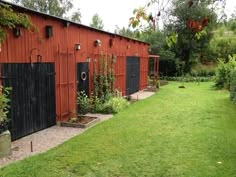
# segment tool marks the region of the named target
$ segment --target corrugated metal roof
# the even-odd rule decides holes
[[[131,38],[117,34],[109,32],[102,30],[97,29],[92,27],[81,24],[70,20],[55,16],[41,12],[28,8],[12,3],[2,0],[0,2],[2,2],[16,8],[21,9],[27,11],[29,11],[36,14],[43,16],[52,17],[50,18],[56,19],[62,21],[68,22],[73,24],[78,25],[82,27],[87,28],[91,30],[94,30],[99,32],[104,33],[111,35],[120,37],[135,41],[143,43],[150,45],[149,43],[139,40]]]

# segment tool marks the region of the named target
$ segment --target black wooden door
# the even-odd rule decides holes
[[[77,92],[84,91],[85,91],[86,94],[89,95],[89,63],[87,62],[82,62],[77,64]]]
[[[135,57],[127,57],[126,62],[126,95],[128,95],[138,91],[139,89],[140,73],[140,59],[141,58],[133,56]]]
[[[38,64],[2,64],[2,80],[3,86],[12,87],[11,96],[11,107],[9,115],[10,121],[11,119],[10,129],[12,137],[12,140],[14,140],[32,133],[38,131],[56,124],[55,99],[55,73],[54,64],[50,63]]]

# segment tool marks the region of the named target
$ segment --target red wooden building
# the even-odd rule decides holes
[[[99,60],[101,54],[114,58],[115,88],[121,91],[123,95],[127,95],[147,87],[148,81],[148,62],[149,56],[148,54],[149,44],[144,42],[132,39],[112,33],[99,30],[56,17],[52,16],[14,5],[11,7],[16,11],[28,14],[33,24],[37,27],[38,32],[30,32],[20,27],[9,31],[7,38],[1,45],[0,60],[0,79],[3,85],[13,87],[12,94],[12,106],[11,111],[13,140],[38,130],[45,128],[63,120],[67,119],[71,112],[76,111],[76,97],[77,91],[81,83],[80,79],[82,73],[86,73],[88,77],[86,79],[88,92],[91,93],[92,89],[92,79],[95,60]],[[21,130],[23,126],[25,130]]]

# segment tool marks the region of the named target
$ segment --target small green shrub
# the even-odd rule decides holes
[[[168,81],[172,81],[185,82],[206,82],[213,81],[213,77],[209,76],[210,77],[194,77],[187,75],[188,76],[178,77],[166,77],[164,78]]]
[[[219,63],[217,68],[216,69],[215,85],[216,87],[221,89],[222,88],[229,88],[230,86],[230,76],[231,72],[235,67],[236,69],[236,55],[232,55],[234,56],[229,56],[229,61],[227,62],[222,61],[224,60],[219,60]]]
[[[113,113],[117,113],[124,108],[129,104],[128,101],[121,96],[122,95],[118,90],[114,90],[114,94],[107,100],[105,102],[96,96],[92,95],[90,100],[91,102],[91,112],[94,113],[103,113],[108,114]]]
[[[108,101],[103,104],[103,109],[101,111],[104,113],[117,113],[128,106],[129,104],[127,100],[122,97],[111,97]]]
[[[193,77],[206,77],[215,76],[215,70],[211,69],[212,70],[203,69],[199,69],[201,70],[194,70],[190,72],[190,75]]]
[[[102,112],[103,107],[103,103],[102,100],[101,100],[96,96],[92,95],[90,100],[91,104],[91,112],[94,113],[98,113]]]
[[[79,92],[77,93],[77,97],[78,113],[81,114],[85,114],[89,112],[90,108],[90,100],[84,91]]]
[[[8,96],[9,94],[11,89],[9,88],[3,88],[1,85],[0,88],[0,133],[1,133],[7,130],[8,128],[8,124],[9,120],[7,119],[7,115],[9,111],[10,106],[9,105],[10,100]]]
[[[235,104],[236,102],[236,69],[235,69],[231,72],[231,76],[230,89],[230,98]]]
[[[156,84],[156,88],[160,88],[160,84],[161,85],[159,80],[157,80]]]

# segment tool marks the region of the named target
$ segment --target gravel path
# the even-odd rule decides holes
[[[137,92],[131,95],[131,99],[134,100],[140,100],[145,99],[155,94],[155,92],[142,90],[142,91]]]
[[[80,134],[87,130],[88,129],[77,128],[55,126],[48,128],[38,132],[32,134],[15,141],[12,142],[12,155],[4,158],[0,159],[0,168],[15,161],[20,160],[33,155],[44,152],[70,139],[75,136]],[[112,117],[112,115],[92,114],[86,114],[86,115],[98,117],[100,118],[100,121],[104,121]],[[31,152],[31,143],[32,141],[33,152]]]

